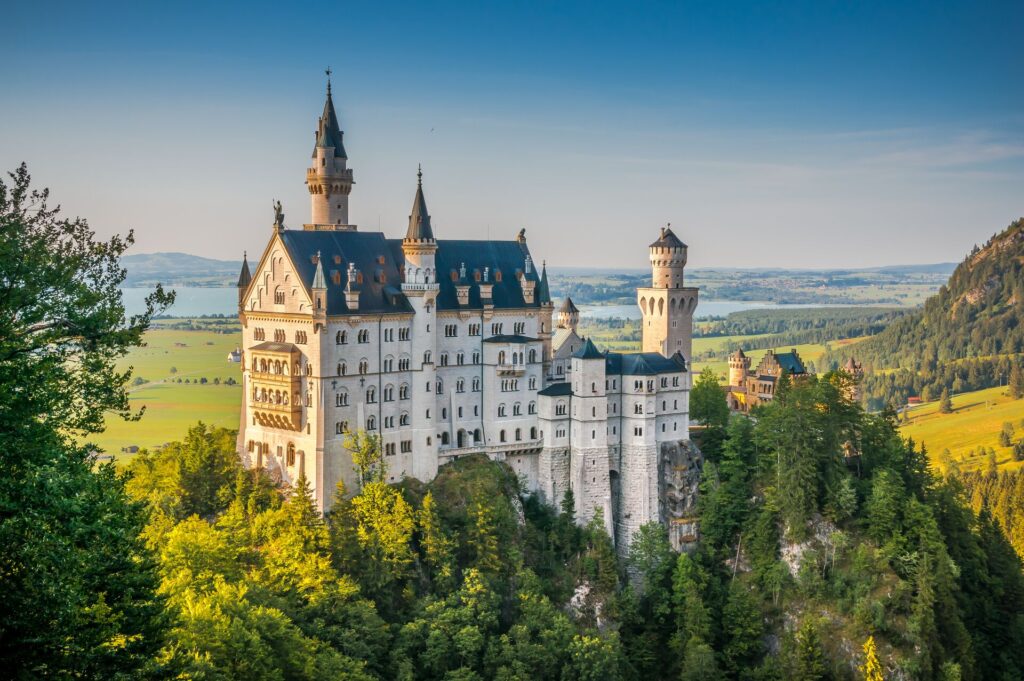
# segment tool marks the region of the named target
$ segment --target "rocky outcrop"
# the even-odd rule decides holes
[[[695,549],[699,528],[697,502],[703,462],[703,456],[695,444],[689,440],[662,444],[659,453],[659,494],[660,518],[667,527],[670,541],[674,549],[681,551]]]

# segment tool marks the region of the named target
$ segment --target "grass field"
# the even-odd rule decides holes
[[[213,425],[237,428],[241,401],[241,386],[223,384],[226,379],[240,380],[240,365],[227,362],[227,354],[240,344],[240,333],[223,334],[206,331],[171,330],[156,328],[145,334],[146,346],[134,349],[121,364],[134,367],[133,378],[143,378],[145,383],[129,388],[131,407],[136,410],[145,405],[146,411],[140,421],[126,422],[114,417],[108,418],[105,431],[87,439],[107,453],[119,456],[122,448],[130,446],[151,447],[182,438],[189,426],[200,420]],[[202,378],[208,379],[206,384],[195,383]],[[220,385],[214,384],[214,379],[219,379]]]
[[[902,434],[926,445],[931,460],[938,465],[943,450],[947,448],[962,471],[987,466],[987,454],[977,454],[981,447],[994,449],[1001,468],[1018,468],[1024,464],[1013,461],[1010,447],[999,447],[998,436],[1004,422],[1011,422],[1015,429],[1014,442],[1024,437],[1024,400],[1013,400],[1004,386],[957,395],[952,398],[953,414],[940,414],[937,400],[909,410],[910,422],[900,428]]]

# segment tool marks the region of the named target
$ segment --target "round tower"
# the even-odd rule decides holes
[[[698,288],[684,286],[684,270],[687,260],[687,246],[667,226],[662,228],[658,239],[649,246],[649,255],[652,268],[652,281],[650,287],[637,289],[637,300],[642,316],[642,348],[644,352],[658,352],[668,358],[680,352],[688,363],[692,360],[692,318],[698,302]]]
[[[652,268],[652,288],[682,288],[684,283],[684,270],[687,260],[687,247],[672,231],[669,227],[663,227],[659,239],[649,246],[649,256]]]
[[[347,157],[343,144],[343,137],[333,103],[330,80],[328,79],[326,100],[323,113],[318,122],[315,147],[312,154],[313,164],[307,171],[306,183],[311,197],[311,224],[322,228],[329,225],[336,229],[355,229],[349,224],[348,201],[354,180],[352,170],[347,168]]]
[[[558,324],[559,328],[571,329],[575,332],[577,328],[579,320],[579,310],[574,304],[570,297],[567,296],[563,301],[559,311],[558,320]]]
[[[738,349],[729,356],[728,363],[729,367],[728,382],[729,386],[744,386],[749,369],[750,363],[750,358],[746,356],[742,349]]]

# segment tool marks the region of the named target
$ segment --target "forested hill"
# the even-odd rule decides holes
[[[873,339],[857,346],[859,359],[868,361],[874,367],[901,367],[928,372],[935,369],[936,363],[1024,352],[1024,217],[1014,222],[1003,232],[994,236],[981,248],[976,247],[956,269],[945,286],[927,301],[923,309],[896,320]]]

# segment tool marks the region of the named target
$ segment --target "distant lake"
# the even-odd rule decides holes
[[[176,302],[165,314],[178,317],[197,317],[217,314],[231,316],[237,315],[237,290],[232,287],[172,287],[176,294]],[[756,309],[785,309],[828,307],[847,307],[842,305],[800,304],[783,304],[761,301],[728,301],[700,300],[696,314],[697,319],[714,316],[725,316],[732,312]],[[640,319],[640,310],[636,304],[626,305],[580,305],[581,317],[596,319]],[[144,310],[144,299],[153,289],[138,287],[122,288],[126,311],[129,315],[140,313]]]
[[[694,319],[713,317],[726,316],[730,313],[756,309],[785,309],[835,307],[859,307],[855,305],[799,304],[783,304],[764,301],[731,301],[699,300]],[[641,319],[640,307],[636,304],[626,305],[585,305],[579,305],[581,318],[602,319]]]
[[[192,317],[207,316],[215,314],[237,316],[237,289],[233,287],[169,287],[176,292],[176,303],[163,314],[179,317]],[[145,297],[152,292],[152,288],[136,287],[121,288],[127,315],[143,313]]]

